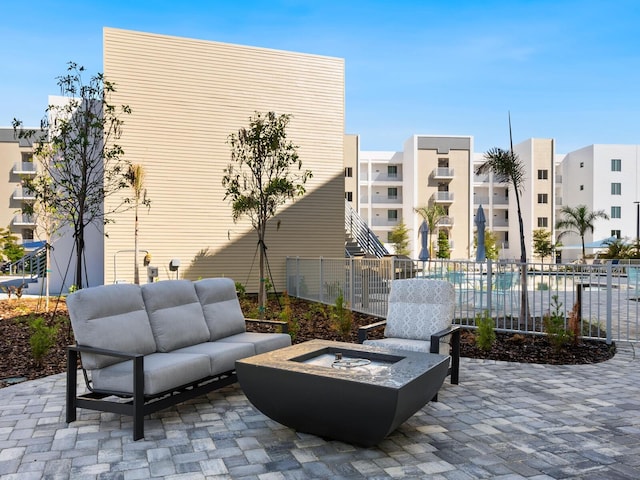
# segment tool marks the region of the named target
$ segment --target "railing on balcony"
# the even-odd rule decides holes
[[[36,225],[35,217],[34,217],[30,215],[23,214],[18,215],[14,216],[13,221],[12,223],[17,226],[31,226]]]
[[[19,175],[23,175],[36,174],[36,164],[32,162],[18,162],[14,164],[13,173]]]
[[[31,201],[35,200],[35,194],[30,190],[26,188],[20,187],[15,190],[14,191],[12,196],[14,200],[27,201]]]
[[[402,195],[390,196],[379,195],[375,195],[371,197],[371,204],[402,204]]]
[[[347,234],[366,252],[379,258],[390,254],[384,246],[357,212],[349,203],[345,201],[345,229]]]
[[[438,191],[433,194],[433,197],[434,201],[439,202],[445,202],[443,203],[453,202],[454,198],[454,193],[452,192],[442,191]]]
[[[474,205],[481,205],[488,206],[489,204],[489,197],[487,196],[481,196],[475,195],[474,198]]]
[[[475,182],[473,183],[488,183],[489,181],[489,174],[486,174],[482,175],[474,175],[473,181]]]
[[[440,179],[453,178],[454,176],[454,170],[453,168],[443,167],[437,167],[432,171],[432,175],[434,179]]]
[[[493,204],[496,205],[508,205],[509,203],[509,198],[504,196],[494,196],[493,199]]]
[[[443,218],[442,216],[438,222],[438,226],[447,227],[451,227],[454,225],[454,221],[453,217],[449,216],[444,216]]]

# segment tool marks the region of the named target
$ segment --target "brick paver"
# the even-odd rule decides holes
[[[594,365],[554,366],[462,359],[460,385],[445,384],[436,403],[429,403],[375,448],[362,448],[293,431],[270,420],[252,407],[237,384],[146,418],[144,441],[133,442],[130,418],[78,409],[78,421],[66,426],[64,419],[64,374],[0,389],[0,477],[4,479],[59,478],[105,479],[190,478],[273,480],[302,479],[366,479],[420,478],[456,480],[486,479],[640,479],[640,366],[632,344],[622,344],[613,360]]]

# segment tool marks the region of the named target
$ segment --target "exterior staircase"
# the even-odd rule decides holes
[[[37,248],[28,252],[19,260],[8,265],[8,275],[5,277],[0,277],[0,291],[5,291],[11,288],[23,288],[23,293],[38,293],[41,280],[47,275],[46,266],[46,246],[40,246]]]
[[[345,257],[350,257],[370,255],[379,258],[390,255],[384,246],[354,208],[345,200]]]

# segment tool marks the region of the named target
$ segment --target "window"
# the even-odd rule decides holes
[[[393,237],[393,232],[389,231],[388,233],[387,231],[387,242],[389,243],[393,243],[394,238]]]
[[[611,171],[617,171],[617,172],[621,171],[621,159],[611,159]]]
[[[398,189],[395,187],[392,187],[388,188],[388,199],[392,200],[396,200],[398,197]]]
[[[22,229],[22,237],[23,241],[32,240],[34,239],[34,231],[31,229]]]
[[[538,179],[543,180],[547,180],[548,178],[548,170],[546,169],[542,169],[538,170]]]
[[[548,217],[539,217],[538,216],[537,221],[538,228],[547,228],[548,226]]]
[[[398,210],[388,210],[387,213],[388,213],[387,217],[389,221],[397,221],[398,217]]]
[[[392,178],[396,178],[398,175],[398,167],[395,165],[390,165],[387,167],[387,171],[388,177]]]
[[[538,194],[538,203],[541,204],[547,204],[548,202],[548,194],[544,193],[546,194]]]
[[[610,217],[613,218],[621,218],[621,207],[619,206],[611,206],[611,213]]]
[[[611,230],[611,236],[616,238],[619,239],[621,238],[621,231],[619,230]]]
[[[580,185],[579,188],[580,191],[583,191],[584,189],[584,185]]]
[[[353,201],[353,192],[345,192],[345,199],[350,202]]]
[[[611,194],[614,195],[621,195],[621,183],[620,183],[615,182],[611,183]]]
[[[347,177],[351,178],[353,175],[353,171],[352,167],[345,167],[345,174],[344,172],[345,177]]]

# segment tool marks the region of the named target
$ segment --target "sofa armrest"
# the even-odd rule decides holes
[[[134,359],[138,357],[143,357],[143,354],[124,352],[87,346],[79,345],[67,345],[67,351],[83,352],[96,354],[126,359]]]
[[[359,327],[358,332],[358,343],[362,344],[367,338],[369,332],[386,326],[386,320],[382,320],[374,323]]]
[[[271,320],[267,320],[253,319],[245,318],[245,322],[249,323],[258,324],[278,326],[281,328],[281,333],[289,333],[288,328],[288,323],[284,321]]]

